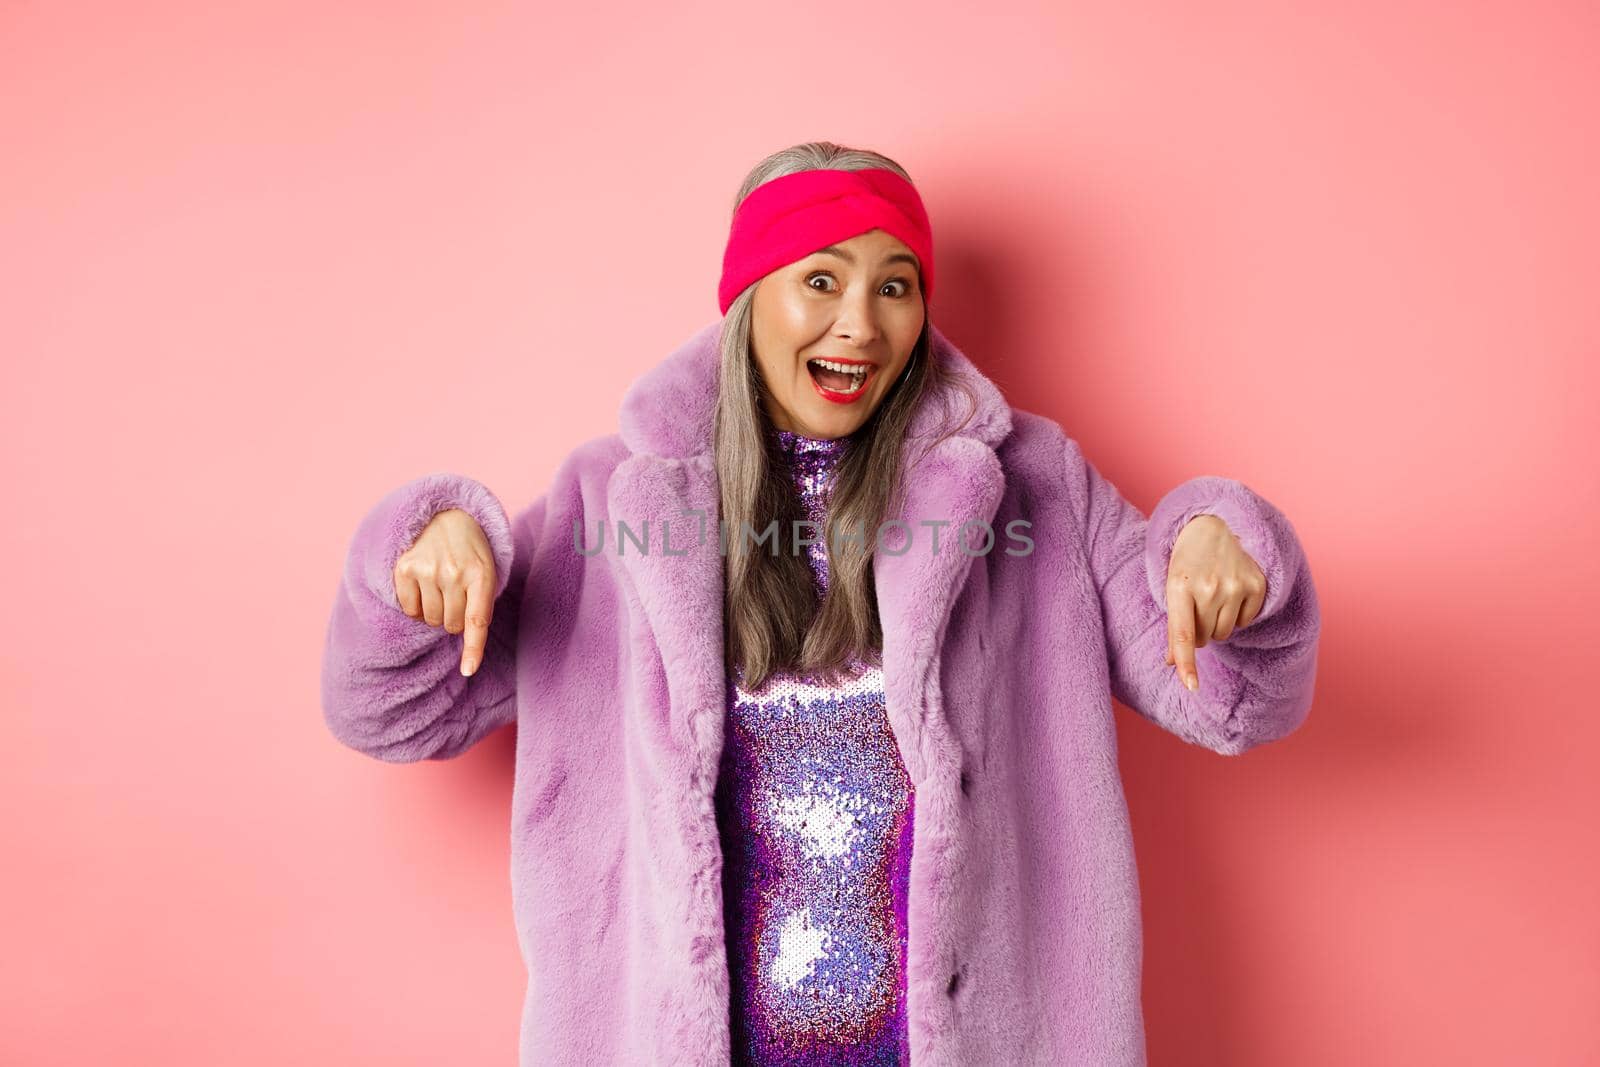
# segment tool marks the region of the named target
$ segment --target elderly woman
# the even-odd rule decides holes
[[[1240,482],[1207,475],[1172,489],[1146,520],[1051,419],[1017,409],[929,321],[935,264],[928,216],[905,170],[880,154],[817,142],[774,154],[747,178],[736,203],[719,290],[722,316],[634,383],[621,406],[620,432],[582,443],[557,471],[552,488],[512,520],[489,489],[459,474],[431,474],[395,489],[370,512],[355,534],[328,630],[322,685],[326,722],[340,742],[389,762],[454,757],[503,724],[518,724],[511,846],[515,917],[529,978],[522,1018],[521,1064],[1143,1064],[1139,888],[1115,746],[1112,696],[1185,740],[1229,755],[1286,735],[1304,720],[1312,699],[1320,612],[1303,552],[1285,516]]]

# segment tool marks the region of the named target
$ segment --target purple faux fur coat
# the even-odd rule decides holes
[[[1144,1064],[1139,886],[1117,756],[1112,696],[1183,739],[1227,755],[1285,736],[1306,718],[1312,698],[1320,617],[1315,589],[1298,539],[1284,515],[1237,480],[1197,476],[1166,494],[1148,520],[1102,477],[1055,421],[1011,406],[937,329],[932,350],[978,397],[968,425],[906,470],[905,528],[892,526],[874,557],[888,717],[918,797],[909,890],[908,1011],[914,1065]],[[430,474],[395,489],[368,514],[355,533],[327,632],[321,691],[326,723],[340,742],[384,761],[452,758],[498,727],[517,723],[511,850],[515,925],[528,970],[520,1064],[726,1064],[729,1060],[729,989],[721,901],[721,854],[712,801],[726,715],[721,624],[722,568],[713,524],[697,545],[691,508],[719,514],[710,434],[719,362],[719,319],[634,383],[622,404],[620,432],[583,443],[563,462],[549,491],[511,520],[489,489],[459,474]],[[1267,599],[1253,624],[1197,651],[1200,690],[1190,693],[1167,664],[1164,583],[1171,544],[1186,521],[1203,512],[1221,517],[1267,576]],[[496,554],[498,594],[483,666],[469,679],[458,672],[462,638],[403,614],[393,593],[392,565],[436,512],[453,506],[475,515]],[[902,447],[922,446],[963,398],[931,393]],[[989,522],[996,540],[987,555],[954,550],[950,537],[969,518]],[[649,519],[648,549],[617,552],[616,523],[638,530]],[[592,548],[600,521],[608,527],[605,550],[589,556],[574,550],[574,521]],[[1028,519],[1031,554],[1004,533],[1011,520]],[[937,552],[922,521],[946,520]]]

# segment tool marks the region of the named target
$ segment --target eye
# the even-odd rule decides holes
[[[885,287],[898,286],[900,291],[889,294],[902,297],[910,295],[913,291],[911,284],[903,278],[895,278],[885,283]],[[804,285],[819,292],[832,292],[831,288],[818,289],[813,283],[816,279],[823,278],[834,280],[832,273],[825,271],[818,271],[806,276]]]

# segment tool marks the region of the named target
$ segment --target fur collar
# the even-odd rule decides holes
[[[656,638],[674,698],[663,740],[689,754],[698,786],[710,796],[721,748],[725,696],[721,639],[723,564],[716,532],[721,510],[710,437],[721,325],[719,320],[702,329],[629,388],[621,409],[621,436],[632,452],[614,470],[606,487],[608,514],[637,530],[648,519],[650,551],[622,553],[620,562]],[[945,731],[926,722],[929,679],[956,595],[976,555],[952,547],[955,534],[968,522],[992,523],[1005,488],[1005,475],[995,449],[1012,430],[1012,411],[997,387],[935,328],[930,351],[975,395],[976,409],[964,428],[929,448],[911,445],[943,428],[947,411],[965,412],[968,400],[956,389],[926,395],[904,443],[902,525],[890,522],[874,555],[875,584],[884,634],[884,666],[889,713],[909,773],[917,783],[937,769],[953,775],[958,758],[938,750]],[[932,524],[942,524],[935,547]],[[703,531],[696,540],[696,515]]]

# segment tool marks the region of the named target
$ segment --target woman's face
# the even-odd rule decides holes
[[[870,417],[904,369],[924,325],[925,311],[915,256],[901,240],[876,229],[818,251],[772,272],[758,282],[753,298],[752,342],[755,358],[767,387],[764,405],[775,426],[816,438],[836,438],[853,432]],[[861,369],[865,375],[821,366],[815,360]]]

